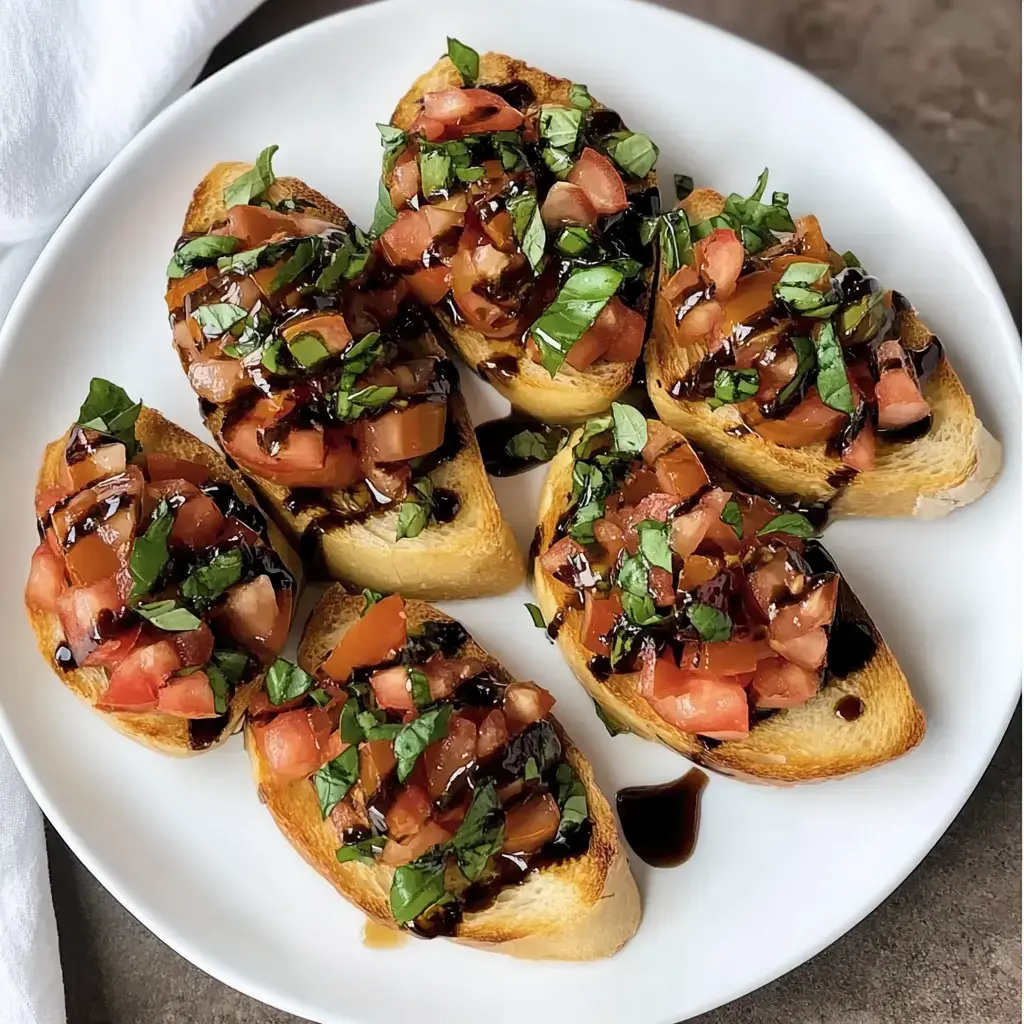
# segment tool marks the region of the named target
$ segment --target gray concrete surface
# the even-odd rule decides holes
[[[950,197],[985,251],[1017,316],[1020,303],[1020,5],[1010,0],[676,0],[670,4],[774,49],[831,83],[887,128],[912,152]],[[864,922],[808,963],[755,993],[697,1019],[695,1024],[1009,1024],[1020,1019],[1021,714],[1019,708],[997,754],[961,815],[913,875]],[[181,959],[137,922],[104,891],[51,830],[51,870],[65,976],[69,1024],[287,1024],[298,1020],[233,992]],[[270,0],[215,50],[210,71],[288,29],[347,5],[336,0]]]

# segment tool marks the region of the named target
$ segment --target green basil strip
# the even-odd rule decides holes
[[[640,554],[636,554],[624,558],[619,568],[616,579],[617,585],[626,593],[641,597],[647,596],[649,592],[648,583],[649,576],[647,564]]]
[[[250,655],[246,652],[240,650],[224,649],[218,649],[213,652],[212,661],[224,675],[229,684],[236,685],[242,680],[246,673],[250,660]]]
[[[624,171],[636,178],[643,179],[653,170],[659,155],[659,149],[647,135],[625,131],[614,133],[605,141],[605,145],[614,162]]]
[[[524,779],[528,782],[540,778],[541,773],[536,758],[530,756],[526,761],[524,767]]]
[[[812,336],[817,352],[818,370],[816,381],[819,396],[824,404],[838,411],[852,415],[856,405],[848,377],[842,350],[831,322],[827,321],[815,326]]]
[[[170,632],[182,632],[189,631],[199,628],[203,623],[191,611],[179,605],[172,598],[147,604],[136,604],[133,610],[159,629]]]
[[[593,237],[586,228],[575,226],[563,228],[555,240],[555,247],[564,254],[570,256],[577,256],[586,251],[593,243]]]
[[[612,403],[611,409],[612,413],[614,446],[618,452],[629,453],[641,453],[646,444],[648,437],[647,421],[643,414],[634,407],[621,403]]]
[[[540,348],[544,366],[552,377],[557,373],[572,346],[591,327],[601,311],[622,283],[623,275],[613,267],[605,265],[573,270],[554,300],[531,327],[531,334]]]
[[[317,259],[322,249],[322,241],[317,235],[301,239],[292,254],[278,270],[270,286],[270,292],[274,293],[293,281],[301,274],[303,270]]]
[[[226,235],[207,235],[189,240],[176,250],[167,267],[165,275],[169,278],[182,278],[200,267],[211,263],[221,257],[225,257],[236,250],[241,243],[238,238]]]
[[[735,499],[730,499],[723,508],[720,517],[721,521],[732,528],[736,535],[737,539],[742,540],[743,534],[743,527],[741,510]]]
[[[654,520],[645,520],[636,525],[639,542],[639,550],[650,565],[672,572],[672,555],[668,539],[668,524]]]
[[[431,694],[427,674],[417,667],[409,667],[408,672],[409,687],[415,706],[419,708],[428,706],[435,701]]]
[[[391,199],[389,191],[382,179],[378,187],[378,197],[370,232],[373,237],[378,237],[397,220],[397,215]]]
[[[536,193],[531,189],[508,199],[506,205],[513,222],[513,228],[521,249],[529,262],[535,275],[539,274],[543,261],[547,237],[545,228],[538,205]]]
[[[272,159],[279,147],[272,144],[261,152],[252,168],[243,173],[224,189],[224,203],[227,208],[237,205],[243,205],[251,203],[262,196],[276,180],[272,167]]]
[[[530,615],[534,626],[543,629],[547,627],[542,613],[539,607],[535,604],[528,602],[524,605]]]
[[[630,733],[632,730],[609,714],[596,700],[593,701],[596,714],[606,729],[609,735],[613,737],[623,733]]]
[[[686,199],[694,190],[694,179],[689,175],[675,174],[673,177],[676,196],[679,201]]]
[[[217,269],[223,272],[231,272],[241,275],[251,274],[260,266],[264,253],[276,252],[276,246],[272,246],[268,243],[244,251],[222,256],[217,261]]]
[[[292,338],[287,344],[289,351],[294,361],[304,369],[312,369],[330,358],[331,354],[318,334],[309,332],[304,332]]]
[[[586,85],[578,83],[573,83],[570,90],[570,101],[574,107],[584,111],[590,109],[594,104],[593,98],[590,95]]]
[[[429,511],[422,503],[414,501],[404,501],[399,508],[399,517],[396,532],[396,540],[407,538],[413,538],[419,535],[426,526],[429,519]]]
[[[248,311],[239,305],[223,302],[199,306],[191,314],[199,325],[205,338],[215,338],[229,331],[234,325],[248,318]]]
[[[550,461],[566,443],[568,435],[565,429],[551,428],[546,432],[535,430],[523,430],[508,440],[505,445],[505,452],[513,458],[541,463]]]
[[[231,548],[217,553],[210,562],[192,569],[181,584],[181,594],[199,611],[205,610],[230,587],[239,581],[243,575],[244,561],[243,554],[240,548]]]
[[[351,744],[357,744],[366,738],[365,732],[359,720],[359,713],[356,699],[350,699],[343,705],[339,722],[339,728],[342,741]]]
[[[337,757],[323,765],[312,777],[319,801],[321,818],[326,819],[335,806],[344,799],[353,784],[357,781],[359,773],[358,747],[350,746]]]
[[[394,752],[397,760],[398,780],[405,783],[411,773],[419,757],[428,745],[447,736],[452,709],[452,704],[444,704],[419,716],[403,726],[395,738]]]
[[[362,588],[362,595],[364,599],[364,603],[360,613],[361,616],[366,614],[369,609],[383,598],[383,594],[368,588]]]
[[[451,848],[455,855],[462,874],[471,882],[477,881],[484,873],[490,858],[500,851],[504,840],[505,828],[504,817],[493,781],[488,779],[474,790],[472,802],[463,821],[451,841]]]
[[[730,617],[713,606],[700,602],[696,602],[686,606],[686,616],[705,642],[715,642],[726,641],[731,637],[732,629],[732,621]]]
[[[445,853],[443,848],[435,848],[410,863],[396,868],[390,891],[390,907],[398,925],[407,924],[446,896],[444,880],[445,866]]]
[[[419,148],[419,166],[421,189],[424,196],[428,197],[447,194],[452,175],[452,159],[443,145],[434,145],[421,141]]]
[[[857,268],[861,268],[862,264],[854,253],[848,250],[842,254],[842,259],[847,267]]]
[[[265,687],[271,704],[280,705],[303,695],[316,684],[314,678],[300,667],[282,658],[277,658],[268,671],[265,678]]]
[[[720,403],[729,404],[738,403],[753,397],[759,389],[759,373],[757,369],[740,369],[720,368],[715,372],[714,381],[715,399]]]
[[[816,536],[817,530],[803,514],[792,512],[787,512],[776,516],[756,532],[758,537],[774,533],[784,533],[796,536],[803,539],[810,539]]]
[[[689,263],[692,257],[692,241],[689,222],[683,210],[673,210],[657,218],[657,234],[660,257],[664,273],[670,277],[674,274],[685,264]]]
[[[578,827],[588,819],[588,809],[586,788],[570,765],[562,761],[556,769],[556,780],[558,784],[557,802],[561,811],[561,818],[556,835],[556,839],[564,839]]]
[[[157,505],[146,531],[137,537],[132,550],[129,568],[133,581],[132,589],[128,601],[133,602],[150,591],[155,584],[168,559],[167,541],[174,524],[174,514],[167,500],[162,498]]]
[[[798,365],[793,378],[779,393],[776,399],[776,404],[780,407],[784,405],[800,386],[807,375],[814,367],[817,361],[816,349],[811,339],[805,336],[793,335],[790,339],[798,358]]]
[[[223,673],[216,664],[210,663],[204,669],[214,695],[214,711],[218,714],[226,714],[228,709],[231,686]]]
[[[372,836],[354,843],[347,843],[336,850],[336,856],[339,863],[345,863],[351,861],[359,861],[371,866],[375,865],[377,856],[383,849],[387,841],[386,836]]]
[[[397,161],[398,156],[407,144],[409,137],[406,131],[388,124],[378,123],[376,126],[381,136],[382,145],[384,149],[383,163],[383,170],[385,174],[391,171]]]
[[[542,150],[542,159],[551,172],[560,180],[564,180],[574,165],[574,160],[568,151],[548,146]]]
[[[84,428],[92,429],[109,436],[125,445],[127,458],[132,458],[140,449],[135,437],[135,426],[143,403],[133,401],[121,387],[101,378],[92,378],[87,397],[80,408],[76,424]]]
[[[569,108],[553,105],[541,105],[538,124],[540,137],[552,148],[565,151],[571,151],[575,149],[582,119],[582,110],[575,108]]]
[[[461,75],[465,86],[473,86],[479,75],[479,65],[480,61],[478,52],[472,48],[452,37],[447,37],[447,54]]]

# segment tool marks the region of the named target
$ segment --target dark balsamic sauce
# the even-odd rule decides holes
[[[54,652],[53,659],[56,666],[59,670],[66,671],[70,671],[76,669],[78,665],[70,648],[67,644],[62,642],[56,648]]]
[[[479,375],[486,380],[490,378],[502,383],[506,383],[515,379],[519,372],[519,361],[516,356],[508,354],[501,354],[493,357],[478,364],[476,368]]]
[[[644,862],[655,867],[675,867],[685,862],[693,853],[698,835],[701,797],[709,777],[698,768],[692,768],[678,780],[662,785],[630,787],[619,791],[616,796],[616,806],[626,842]]]
[[[449,523],[455,519],[461,507],[461,503],[458,494],[453,490],[438,488],[433,491],[432,506],[434,520],[439,523]]]
[[[550,640],[555,641],[561,628],[564,624],[565,618],[565,608],[560,608],[551,620],[546,627],[546,633]]]
[[[529,84],[521,80],[514,80],[509,82],[498,84],[488,84],[483,87],[502,98],[511,106],[523,111],[536,101],[536,94]]]
[[[858,697],[854,695],[847,695],[840,699],[836,704],[834,710],[837,716],[847,722],[852,722],[858,719],[862,714],[864,710],[864,702]]]
[[[519,434],[525,431],[532,431],[540,434],[553,445],[562,443],[570,434],[567,428],[545,423],[523,414],[513,412],[502,418],[488,421],[476,427],[476,435],[486,470],[490,475],[500,477],[514,476],[542,464],[547,460],[530,457],[522,458],[507,452],[507,444]]]
[[[229,720],[227,714],[214,718],[188,719],[189,747],[194,750],[202,750],[208,748],[219,739]]]

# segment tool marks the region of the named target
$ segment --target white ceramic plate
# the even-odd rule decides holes
[[[104,172],[55,234],[9,317],[0,342],[0,428],[7,441],[5,487],[17,499],[0,503],[5,670],[0,677],[2,734],[42,807],[75,852],[125,906],[172,947],[210,973],[259,999],[317,1021],[522,1022],[679,1020],[734,998],[796,966],[855,924],[900,882],[939,837],[976,783],[1006,725],[1019,688],[1019,341],[990,271],[961,222],[933,184],[888,136],[827,87],[774,56],[697,22],[651,7],[620,2],[520,0],[491,15],[487,4],[434,1],[365,7],[313,25],[246,57],[194,90],[153,122]],[[435,941],[381,952],[362,945],[362,917],[299,860],[257,801],[240,741],[185,763],[159,757],[117,735],[62,688],[35,651],[22,607],[22,581],[35,540],[30,500],[42,445],[65,430],[93,374],[104,375],[202,435],[195,399],[171,350],[163,299],[164,269],[193,186],[217,159],[251,159],[267,143],[278,142],[277,170],[309,181],[367,224],[376,192],[380,153],[376,129],[411,80],[436,59],[448,33],[579,81],[660,143],[663,181],[679,170],[722,189],[749,190],[763,165],[772,168],[771,187],[790,191],[794,212],[818,212],[828,236],[910,297],[941,337],[990,428],[1006,447],[1004,476],[987,498],[941,522],[845,522],[829,529],[826,542],[898,656],[928,717],[928,737],[913,755],[864,776],[810,788],[774,791],[714,777],[706,793],[698,852],[679,870],[634,866],[644,897],[644,923],[624,952],[587,966],[520,962]],[[559,697],[559,715],[594,763],[605,790],[677,777],[686,766],[679,757],[629,735],[610,740],[558,654],[531,625],[520,593],[447,607],[517,675],[540,680]],[[531,535],[540,473],[494,484],[524,545]],[[467,372],[464,381],[476,419],[504,412],[494,393]]]

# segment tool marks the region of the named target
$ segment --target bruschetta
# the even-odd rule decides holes
[[[272,669],[247,718],[246,739],[260,795],[282,832],[311,865],[377,924],[426,936],[448,935],[459,942],[520,957],[587,961],[612,954],[634,934],[640,918],[639,899],[609,805],[595,785],[590,765],[550,714],[555,698],[534,683],[516,681],[454,621],[427,604],[393,595],[373,603],[334,587],[326,593],[309,620],[299,649],[298,667],[280,660]]]
[[[206,423],[310,565],[317,561],[324,575],[361,587],[451,599],[504,592],[523,579],[523,559],[495,501],[459,388],[457,370],[437,343],[402,279],[379,256],[378,247],[333,204],[298,180],[274,176],[271,146],[254,164],[222,163],[212,169],[195,191],[168,273],[167,301],[176,349],[201,404]]]
[[[653,171],[659,150],[647,136],[627,130],[619,116],[593,99],[583,85],[557,78],[498,53],[479,54],[456,40],[449,40],[449,53],[413,83],[382,130],[385,157],[376,220],[384,255],[433,314],[462,357],[519,410],[547,421],[572,421],[602,411],[630,385],[646,334],[654,251],[643,225],[660,205]]]
[[[841,255],[827,244],[815,216],[791,220],[785,194],[765,198],[766,170],[751,197],[725,196],[706,188],[693,191],[660,223],[660,277],[646,365],[649,394],[660,418],[713,455],[775,493],[831,503],[833,515],[937,517],[980,496],[994,483],[1001,462],[1000,448],[975,416],[973,405],[938,341],[905,298],[865,271],[852,253]]]
[[[153,749],[180,756],[201,752],[223,741],[238,727],[247,703],[260,686],[265,666],[275,659],[287,637],[301,575],[297,558],[276,526],[265,519],[243,478],[214,450],[106,380],[94,379],[74,426],[46,448],[34,498],[40,542],[33,555],[25,596],[30,622],[41,653],[67,687],[121,731]]]
[[[590,421],[553,460],[543,488],[534,583],[542,613],[580,681],[612,719],[713,769],[763,783],[807,782],[864,770],[907,752],[923,738],[924,720],[896,660],[815,535],[813,509],[790,510],[700,458],[677,431],[617,403],[609,416]]]

